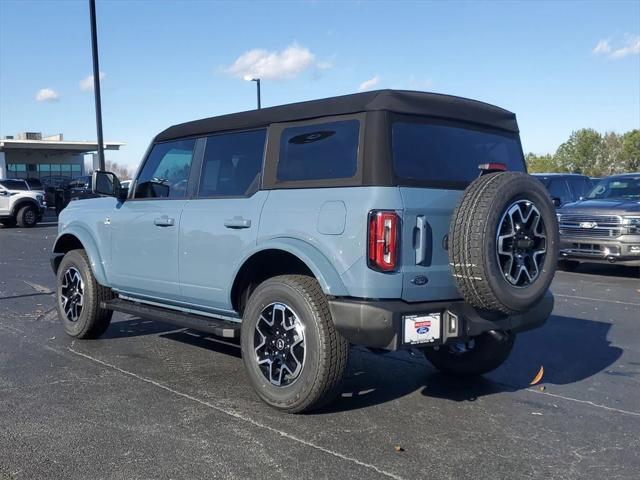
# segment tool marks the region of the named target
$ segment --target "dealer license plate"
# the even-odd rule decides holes
[[[441,338],[441,323],[440,312],[420,315],[407,315],[403,317],[404,325],[404,344],[426,344],[439,342]]]

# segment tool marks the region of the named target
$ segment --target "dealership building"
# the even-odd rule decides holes
[[[38,132],[26,132],[13,136],[6,136],[0,140],[0,179],[10,178],[29,178],[38,179],[47,184],[56,183],[81,176],[98,167],[96,153],[98,149],[98,142],[86,141],[66,141],[61,134],[44,137]],[[104,143],[104,150],[118,150],[125,143],[115,142]]]

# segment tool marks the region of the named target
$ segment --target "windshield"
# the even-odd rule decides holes
[[[591,199],[640,199],[640,176],[636,177],[614,177],[601,180],[589,193],[586,198]]]
[[[0,185],[1,185],[10,190],[29,190],[29,188],[25,181],[21,180],[0,180]]]

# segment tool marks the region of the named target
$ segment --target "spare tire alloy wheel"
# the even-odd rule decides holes
[[[497,234],[497,249],[498,261],[505,279],[512,285],[516,287],[526,287],[537,279],[546,254],[546,234],[544,221],[541,216],[540,212],[530,200],[522,199],[514,202],[507,208],[500,221]]]
[[[304,328],[297,315],[292,308],[283,303],[272,303],[263,309],[255,326],[254,343],[257,364],[265,378],[274,386],[289,386],[297,380],[304,366],[305,355],[306,354]]]
[[[556,269],[559,250],[558,230],[555,209],[545,188],[539,181],[522,172],[498,172],[483,175],[472,182],[462,196],[453,214],[449,231],[449,258],[455,283],[466,302],[480,311],[493,312],[509,315],[525,312],[541,300],[549,288]]]

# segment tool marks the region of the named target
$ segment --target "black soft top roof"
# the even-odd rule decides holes
[[[274,123],[286,122],[330,116],[372,111],[386,111],[403,114],[421,115],[440,118],[460,120],[489,126],[517,133],[518,129],[515,114],[506,110],[486,103],[459,97],[441,94],[399,90],[380,90],[327,98],[278,106],[202,119],[172,126],[162,132],[156,138],[156,142],[223,131],[262,127]]]

